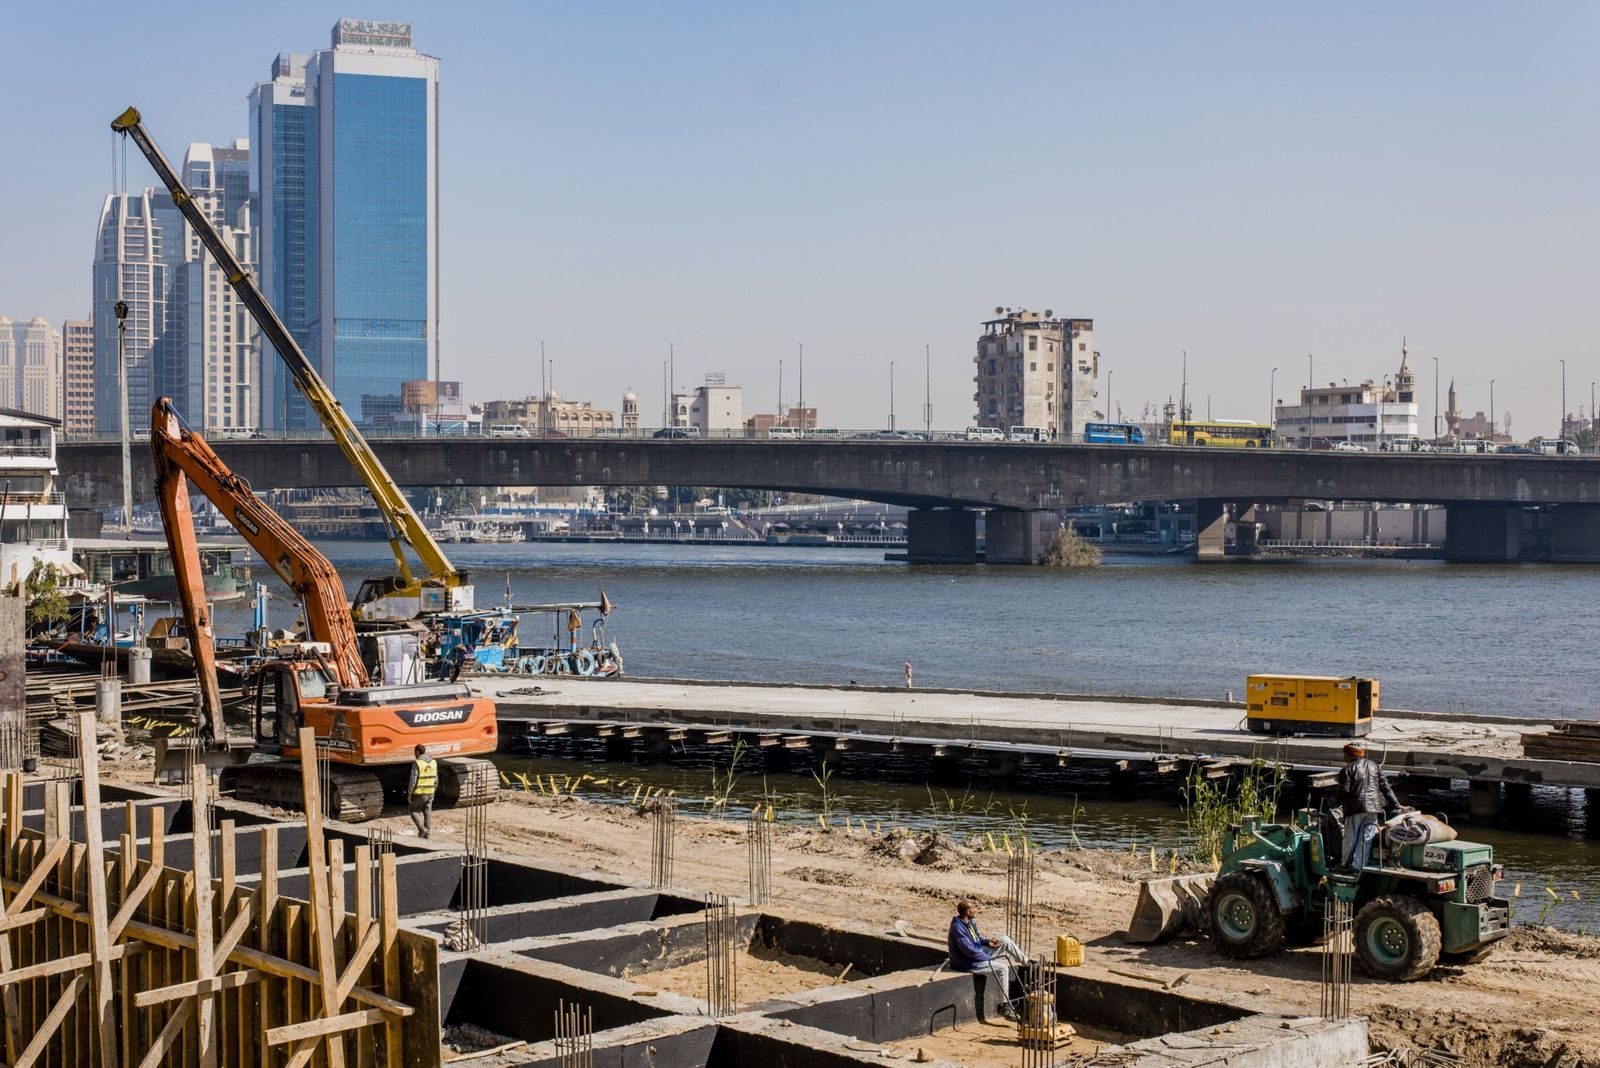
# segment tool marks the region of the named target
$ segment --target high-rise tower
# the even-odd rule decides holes
[[[333,28],[331,46],[309,55],[283,54],[274,61],[271,80],[257,85],[251,95],[252,138],[256,149],[254,194],[259,205],[261,275],[268,295],[293,335],[356,421],[367,422],[367,409],[392,412],[399,407],[403,381],[437,378],[439,160],[438,155],[438,60],[415,50],[409,23],[344,19]],[[306,426],[307,415],[278,359],[264,359],[263,422],[272,427]]]

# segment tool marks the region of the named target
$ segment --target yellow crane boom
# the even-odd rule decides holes
[[[355,600],[354,609],[357,618],[374,621],[412,618],[427,611],[471,609],[472,589],[467,575],[453,566],[330,389],[280,319],[255,282],[199,206],[145,128],[137,108],[130,107],[111,123],[113,130],[132,139],[166,187],[176,205],[213,256],[246,309],[287,366],[298,389],[367,486],[385,522],[387,536],[400,573],[394,577],[365,580]],[[414,577],[403,547],[409,545],[417,555],[426,577]]]

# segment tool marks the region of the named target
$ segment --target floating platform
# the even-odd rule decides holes
[[[1194,762],[1229,764],[1258,758],[1315,772],[1342,766],[1342,739],[1262,736],[1246,730],[1244,704],[1193,700],[657,680],[543,680],[538,688],[510,679],[477,678],[472,684],[497,700],[505,737],[518,733],[516,721],[600,722],[633,728],[677,727],[755,732],[761,744],[812,745],[825,738],[837,749],[929,747],[931,756],[951,756],[975,749],[1039,758],[1092,761],[1175,770]],[[1521,737],[1552,731],[1555,720],[1384,710],[1366,740],[1370,756],[1394,774],[1477,783],[1600,789],[1600,764],[1524,757]]]

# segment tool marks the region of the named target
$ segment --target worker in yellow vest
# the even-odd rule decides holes
[[[409,810],[420,837],[427,839],[431,833],[431,812],[438,781],[438,771],[437,762],[427,755],[426,747],[420,744],[413,749],[415,758],[411,770],[408,788]]]

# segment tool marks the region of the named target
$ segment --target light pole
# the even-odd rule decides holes
[[[1109,422],[1114,422],[1115,418],[1113,413],[1112,398],[1112,377],[1114,374],[1114,370],[1107,370],[1107,398],[1105,418]]]
[[[1269,426],[1275,434],[1275,411],[1276,407],[1275,394],[1275,377],[1278,367],[1273,367],[1269,379]]]
[[[1382,390],[1379,394],[1377,403],[1376,426],[1376,444],[1379,452],[1383,451],[1383,425],[1386,399],[1390,383],[1389,377],[1385,376]]]
[[[132,518],[131,461],[129,392],[125,345],[126,319],[129,309],[126,303],[119,300],[114,305],[118,335],[118,365],[120,410],[123,515],[126,526],[126,539],[133,540]],[[111,619],[110,624],[114,639],[115,620]]]
[[[1490,416],[1489,435],[1492,443],[1496,435],[1496,416],[1494,396],[1494,388],[1496,380],[1492,378],[1489,384],[1491,405]]]
[[[797,343],[799,354],[798,382],[799,402],[799,421],[802,434],[806,428],[806,412],[804,402],[804,378],[803,343]]]
[[[1180,393],[1179,420],[1186,423],[1189,419],[1187,400],[1187,355],[1186,350],[1182,350],[1182,376]]]
[[[1591,383],[1591,410],[1590,427],[1591,431],[1595,429],[1596,425],[1595,410],[1595,388],[1596,384],[1593,380]]]
[[[1314,363],[1313,354],[1308,354],[1308,389],[1314,388]]]
[[[895,429],[895,409],[894,386],[895,363],[892,359],[889,363],[889,406],[888,429],[892,431]]]
[[[928,440],[932,440],[931,431],[931,346],[925,344],[925,397],[924,410],[925,434]]]
[[[1558,426],[1558,439],[1564,438],[1566,421],[1566,374],[1565,359],[1560,359],[1561,369],[1561,417]]]
[[[1433,423],[1433,440],[1437,442],[1439,438],[1439,358],[1435,355],[1432,359],[1435,365],[1435,409]]]

